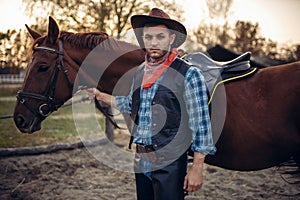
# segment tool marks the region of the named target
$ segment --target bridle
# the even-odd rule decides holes
[[[63,41],[59,40],[59,50],[58,50],[52,48],[39,46],[37,47],[33,47],[34,51],[38,51],[40,50],[49,52],[58,55],[57,58],[55,67],[54,71],[50,80],[50,83],[45,91],[44,95],[43,95],[36,93],[27,92],[23,91],[19,91],[16,96],[17,100],[33,113],[35,117],[39,118],[41,120],[45,118],[64,104],[64,102],[56,102],[54,97],[59,71],[62,70],[66,77],[68,84],[70,88],[73,88],[73,84],[71,81],[68,70],[65,67],[63,61],[63,49],[62,42]],[[39,100],[43,102],[38,108],[38,109],[32,107],[23,97]]]

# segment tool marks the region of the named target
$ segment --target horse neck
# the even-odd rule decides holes
[[[81,48],[75,47],[71,44],[66,42],[64,42],[64,60],[65,64],[70,76],[71,81],[74,85],[75,88],[72,89],[75,90],[77,89],[76,78],[77,78],[78,73],[82,64],[91,51],[91,49],[87,48]],[[89,80],[94,84],[88,75],[89,74],[85,74],[81,73],[85,80]]]
[[[93,48],[82,45],[80,47],[76,47],[76,45],[66,42],[64,42],[64,46],[65,56],[66,61],[69,65],[73,72],[72,75],[72,80],[76,82],[75,86],[82,85],[90,87],[97,87],[103,91],[110,93],[112,93],[112,89],[116,82],[123,74],[139,65],[144,59],[144,51],[138,47],[125,42],[119,41],[112,38],[108,38],[101,42]],[[105,77],[101,79],[101,77]]]

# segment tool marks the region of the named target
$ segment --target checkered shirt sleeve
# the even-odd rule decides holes
[[[189,116],[189,127],[191,128],[193,135],[193,140],[191,148],[193,152],[194,151],[199,152],[205,155],[209,154],[213,154],[216,152],[216,148],[213,142],[209,111],[208,104],[207,88],[206,87],[204,78],[201,72],[198,68],[194,67],[190,67],[186,74],[185,79],[185,86],[184,97],[186,104],[187,111]]]
[[[116,104],[117,108],[121,113],[126,114],[131,114],[132,108],[132,93],[133,83],[131,86],[130,94],[129,92],[128,96],[118,96],[114,97],[116,98]]]

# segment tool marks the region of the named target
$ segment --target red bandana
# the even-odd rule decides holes
[[[177,55],[177,51],[176,48],[173,48],[167,59],[162,63],[157,66],[150,66],[148,62],[146,60],[145,65],[145,70],[142,83],[142,87],[146,90],[152,87],[152,86],[162,74],[169,65],[173,62]],[[151,72],[146,72],[147,68],[151,69],[149,71]]]

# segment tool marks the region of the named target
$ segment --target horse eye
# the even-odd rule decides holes
[[[39,66],[38,71],[39,72],[46,72],[49,68],[49,66]]]

